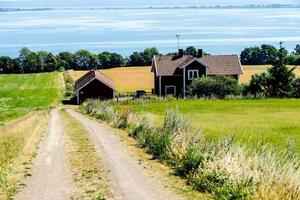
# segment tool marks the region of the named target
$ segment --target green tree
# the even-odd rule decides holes
[[[294,69],[289,69],[286,65],[286,57],[287,51],[283,48],[281,46],[278,53],[274,63],[272,67],[268,69],[269,77],[267,84],[268,84],[268,95],[272,97],[285,97],[290,96],[292,89],[292,85],[291,85],[295,77],[295,74],[293,73]]]
[[[69,52],[60,52],[57,57],[58,57],[59,66],[62,67],[67,70],[70,69],[75,69],[76,67],[76,62],[75,55],[73,53]]]
[[[261,64],[272,64],[274,61],[278,52],[277,48],[272,45],[265,45],[265,44],[261,46],[260,55],[259,54],[260,58],[259,59]]]
[[[45,71],[50,72],[57,70],[58,70],[59,67],[57,59],[52,53],[49,53],[45,58],[44,63],[45,67]]]
[[[196,56],[197,54],[197,50],[194,46],[190,46],[186,48],[185,53],[188,55]]]
[[[261,64],[260,57],[261,51],[260,47],[251,47],[249,48],[245,48],[241,53],[241,57],[240,55],[241,61],[241,63],[244,65],[256,65]]]
[[[252,65],[269,64],[273,64],[274,61],[277,55],[278,51],[275,46],[263,44],[265,45],[261,45],[261,47],[255,47],[245,48],[241,53],[241,63],[245,65]],[[287,55],[288,53],[285,49],[284,51],[286,54]]]
[[[298,44],[297,44],[294,50],[295,50],[294,53],[296,55],[300,55],[300,45]]]
[[[124,57],[123,59],[122,55],[116,53],[112,53],[109,58],[109,67],[119,67],[124,66],[125,62],[124,64]]]
[[[298,78],[294,80],[292,84],[293,89],[292,94],[292,96],[296,98],[300,98],[300,78]]]
[[[21,69],[26,73],[31,73],[42,72],[43,68],[42,70],[43,63],[42,59],[37,53],[33,52],[32,52],[27,48],[23,48],[20,50],[20,54],[17,61],[18,61]]]
[[[14,67],[14,63],[12,59],[10,57],[6,56],[1,56],[0,59],[0,73],[14,73],[15,71]]]
[[[78,70],[84,70],[91,69],[94,67],[91,64],[92,58],[93,56],[89,51],[85,50],[80,50],[75,53],[75,55],[76,67],[74,67]]]
[[[98,55],[99,63],[99,67],[102,68],[108,68],[109,64],[109,60],[111,55],[111,53],[107,51],[105,51],[99,54]]]
[[[119,67],[124,66],[125,62],[125,60],[122,56],[122,55],[115,53],[111,53],[107,51],[104,51],[98,55],[99,62],[99,66],[102,68],[106,68]]]
[[[150,48],[146,48],[143,52],[142,54],[144,62],[146,62],[143,64],[147,66],[152,64],[152,60],[155,55],[159,55],[159,51],[154,47]]]
[[[265,72],[258,74],[253,75],[251,79],[249,84],[245,86],[244,91],[243,90],[245,96],[249,94],[257,96],[262,95],[266,95],[268,91],[268,84],[267,84],[269,77],[269,73]]]
[[[129,56],[129,60],[128,65],[133,66],[144,66],[146,63],[142,54],[138,52],[133,52],[133,54]]]

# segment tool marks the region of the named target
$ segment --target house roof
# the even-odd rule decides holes
[[[239,75],[243,74],[243,72],[239,59],[237,55],[204,55],[203,57],[199,58],[188,55],[184,55],[184,56],[180,58],[173,56],[155,56],[153,66],[152,71],[156,70],[156,76],[169,76],[174,74],[177,68],[183,68],[191,62],[195,61],[207,67],[207,75]]]
[[[86,85],[90,82],[95,79],[99,80],[101,82],[112,89],[115,90],[115,87],[113,82],[112,79],[111,79],[102,73],[98,71],[94,70],[88,71],[85,75],[78,79],[75,83],[75,91],[77,91],[84,87]]]

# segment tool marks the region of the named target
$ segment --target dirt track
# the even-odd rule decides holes
[[[72,181],[72,174],[69,168],[68,157],[67,159],[66,154],[64,148],[64,135],[62,123],[59,115],[57,110],[55,109],[51,111],[51,116],[48,131],[40,145],[37,158],[34,163],[32,177],[28,178],[26,182],[27,187],[19,193],[17,195],[15,199],[20,200],[63,200],[70,199],[71,194],[74,189]]]
[[[85,126],[89,132],[92,139],[98,151],[104,159],[107,167],[110,171],[109,175],[110,183],[114,197],[114,199],[131,200],[171,200],[182,199],[162,186],[160,182],[149,181],[147,174],[146,176],[147,171],[139,165],[135,158],[130,157],[125,145],[120,140],[113,132],[113,129],[103,124],[101,124],[93,120],[87,118],[87,117],[72,110],[67,110],[71,115]]]

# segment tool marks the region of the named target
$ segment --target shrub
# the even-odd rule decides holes
[[[65,97],[71,98],[74,97],[75,93],[74,94],[75,88],[74,90],[75,83],[71,76],[69,70],[67,73],[66,71],[63,75],[65,83]]]
[[[201,132],[192,130],[190,121],[182,116],[177,109],[167,111],[162,126],[155,126],[153,120],[147,115],[136,115],[128,106],[120,112],[115,111],[114,103],[109,101],[89,101],[83,105],[87,113],[93,116],[97,117],[101,116],[105,119],[115,124],[120,128],[127,129],[130,136],[136,139],[141,147],[145,148],[153,157],[160,160],[174,168],[176,174],[188,180],[186,181],[198,191],[210,193],[216,199],[300,199],[300,179],[299,162],[298,157],[294,154],[295,150],[291,142],[289,143],[288,150],[280,153],[266,146],[261,146],[261,150],[250,150],[238,144],[234,143],[234,137],[223,138],[218,141],[212,141],[205,138]]]
[[[185,131],[188,132],[192,130],[191,121],[181,115],[180,114],[178,108],[174,110],[167,110],[165,116],[162,128],[160,128],[164,131],[167,131],[176,133]]]
[[[107,101],[103,101],[103,102],[96,100],[87,100],[83,105],[84,108],[89,115],[93,116],[98,119],[105,121],[110,122],[114,119],[115,115],[115,110],[111,103]]]
[[[162,132],[156,131],[158,132],[153,132],[152,134],[148,136],[148,143],[147,148],[149,152],[150,153],[156,158],[162,160],[164,160],[168,158],[168,153],[171,145],[172,137],[172,133],[167,131]]]
[[[280,48],[273,63],[272,67],[268,68],[267,72],[263,73],[259,75],[254,75],[251,80],[247,88],[245,93],[249,93],[255,95],[263,93],[266,97],[274,97],[278,98],[291,97],[293,94],[293,87],[292,85],[295,79],[295,75],[293,72],[295,68],[289,69],[286,65],[286,53],[284,48]]]
[[[192,96],[205,97],[211,98],[214,97],[220,98],[224,98],[229,95],[240,95],[242,87],[238,84],[237,80],[231,77],[225,76],[216,76],[214,77],[202,77],[197,79],[192,82],[189,88],[189,91]]]
[[[125,107],[123,111],[119,116],[118,115],[116,120],[114,120],[114,127],[121,129],[125,129],[127,128],[129,124],[128,125],[128,120],[129,116],[132,112],[132,111],[129,107]]]
[[[292,93],[292,96],[296,98],[300,98],[300,78],[298,78],[294,80],[292,84],[292,89],[293,87],[292,91],[293,89]]]
[[[193,147],[188,147],[187,151],[183,158],[175,165],[175,172],[177,175],[185,177],[189,175],[194,173],[199,167],[201,165],[202,165],[204,158],[204,156],[200,150]]]

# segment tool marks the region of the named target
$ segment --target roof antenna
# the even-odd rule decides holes
[[[178,34],[176,35],[177,39],[177,42],[178,52],[180,48],[180,35]]]
[[[285,42],[281,41],[279,42],[280,48],[281,50],[283,47],[283,43]]]

